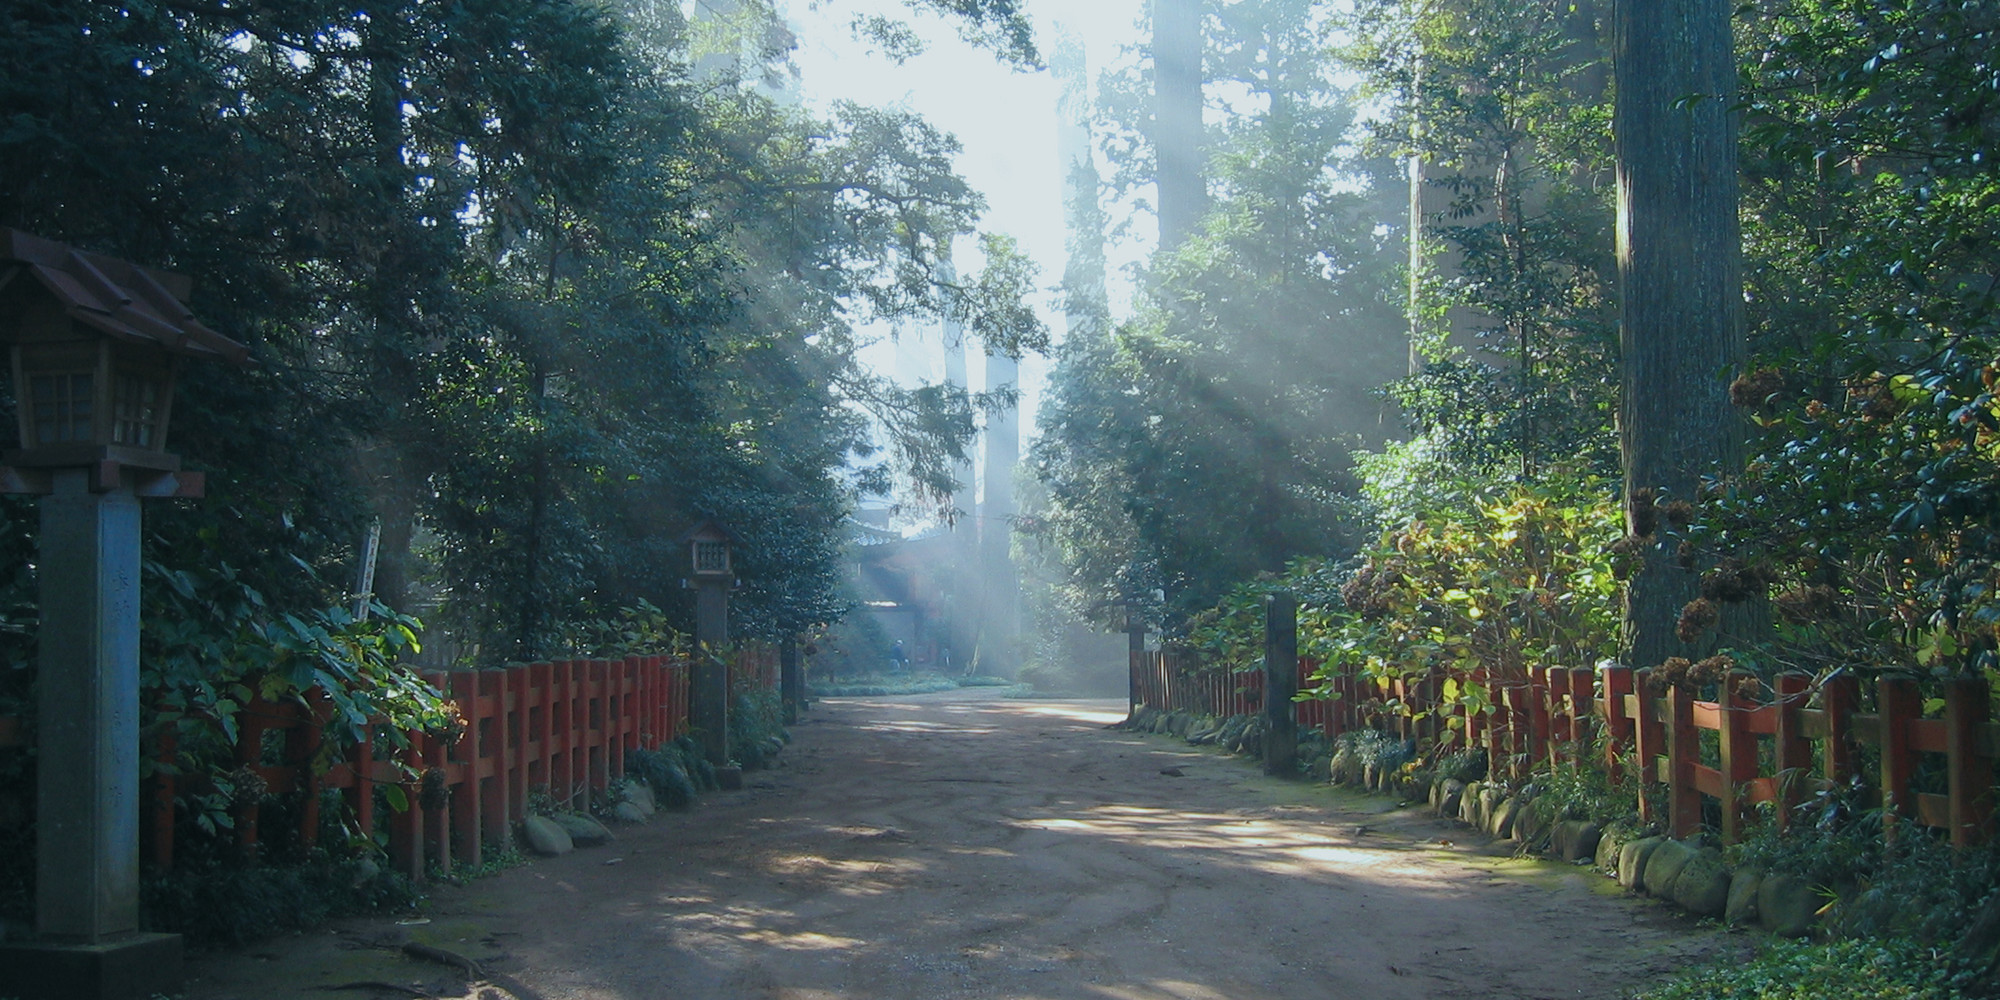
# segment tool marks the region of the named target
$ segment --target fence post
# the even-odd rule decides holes
[[[363,726],[360,742],[352,749],[352,762],[353,780],[350,792],[352,808],[361,837],[372,841],[375,829],[374,774],[374,724]]]
[[[253,774],[261,765],[262,738],[266,725],[264,715],[271,707],[259,697],[241,708],[238,713],[239,725],[235,755],[239,772],[245,775]],[[240,859],[246,864],[255,864],[259,848],[259,796],[243,795],[241,801],[234,804],[237,847]]]
[[[391,818],[391,857],[396,869],[412,880],[422,880],[425,873],[425,857],[423,828],[422,783],[405,780],[398,785],[407,791],[404,808]],[[402,759],[407,773],[422,776],[424,762],[424,743],[429,738],[421,733],[411,733]]]
[[[1947,746],[1950,835],[1954,847],[1969,847],[1985,842],[1991,817],[1993,776],[1992,761],[1981,753],[1980,734],[1988,720],[1990,683],[1983,677],[1955,678],[1947,686],[1945,716]]]
[[[1693,720],[1693,693],[1675,684],[1668,689],[1665,699],[1668,711],[1665,746],[1668,758],[1669,829],[1673,837],[1686,837],[1698,831],[1700,826],[1700,794],[1693,781],[1693,769],[1698,761],[1699,749],[1698,733]]]
[[[155,754],[156,766],[149,784],[147,829],[150,835],[147,856],[154,867],[162,871],[171,869],[173,865],[178,732],[172,724],[160,729]]]
[[[286,734],[286,766],[293,771],[300,800],[297,833],[300,844],[308,848],[317,846],[320,822],[320,802],[321,780],[314,764],[323,744],[325,722],[330,717],[329,698],[323,689],[315,687],[305,694],[305,707],[293,713],[299,718]]]
[[[1921,717],[1920,693],[1916,681],[1900,678],[1884,677],[1879,680],[1877,694],[1880,731],[1882,807],[1885,839],[1894,839],[1900,819],[1915,815],[1916,803],[1911,787],[1915,763],[1909,737],[1909,721]]]
[[[1539,760],[1552,759],[1549,749],[1553,742],[1551,700],[1555,696],[1547,668],[1531,669],[1526,690],[1526,745],[1518,766],[1522,778],[1528,774]]]
[[[532,697],[529,686],[532,666],[516,663],[509,667],[504,676],[504,691],[511,704],[508,753],[511,757],[507,787],[508,810],[506,819],[508,836],[511,842],[512,822],[525,818],[527,790],[530,786],[531,764],[535,760],[530,750],[537,737],[533,726]]]
[[[1586,749],[1590,740],[1593,711],[1595,671],[1588,668],[1572,668],[1566,671],[1569,678],[1570,712],[1568,737],[1571,745],[1571,758],[1579,764],[1586,760]]]
[[[478,830],[481,842],[491,842],[504,851],[511,842],[511,811],[512,766],[517,738],[510,722],[507,682],[513,672],[513,667],[478,673],[477,696],[489,706],[484,715],[485,723],[473,762],[473,780],[481,784],[479,799],[481,806]],[[490,769],[491,777],[480,775],[480,769]]]
[[[1297,643],[1297,598],[1291,594],[1281,592],[1267,595],[1265,602],[1266,618],[1263,683],[1265,726],[1263,741],[1263,770],[1266,775],[1291,775],[1296,771],[1297,732],[1294,702],[1297,691],[1298,664]]]
[[[1738,690],[1746,684],[1756,682],[1753,674],[1733,670],[1724,674],[1720,682],[1717,699],[1721,725],[1719,736],[1720,768],[1722,780],[1721,809],[1722,836],[1725,843],[1733,844],[1740,841],[1750,819],[1750,800],[1745,794],[1748,784],[1756,778],[1758,766],[1757,736],[1750,729],[1750,713],[1757,707]]]
[[[1844,672],[1822,681],[1821,698],[1827,732],[1823,748],[1823,770],[1825,777],[1837,790],[1848,784],[1856,775],[1854,742],[1851,733],[1852,718],[1859,703],[1859,679],[1851,673]]]
[[[1665,728],[1659,717],[1660,700],[1653,686],[1651,669],[1642,669],[1632,675],[1637,712],[1634,721],[1635,765],[1639,772],[1639,806],[1642,820],[1650,825],[1661,819],[1645,792],[1661,782],[1659,760],[1667,752]]]
[[[1634,673],[1631,667],[1607,663],[1602,667],[1603,701],[1600,710],[1605,732],[1605,767],[1607,775],[1614,785],[1620,780],[1622,769],[1621,754],[1632,749],[1634,737],[1634,721],[1628,710],[1626,698],[1634,692]]]
[[[1790,827],[1797,808],[1804,796],[1804,786],[1811,762],[1811,744],[1804,731],[1802,712],[1811,687],[1811,676],[1796,672],[1786,672],[1775,678],[1776,731],[1775,744],[1777,799],[1775,806],[1776,820],[1781,831]]]
[[[461,775],[460,788],[449,795],[445,806],[448,815],[446,837],[457,840],[455,857],[462,858],[466,865],[476,868],[483,863],[481,824],[484,810],[477,765],[485,750],[485,716],[479,696],[479,672],[460,670],[449,675],[449,693],[459,707],[466,731],[455,744],[445,748],[447,758],[439,763],[446,768],[448,782],[452,763],[457,764]]]
[[[424,780],[420,785],[418,806],[423,818],[425,844],[428,855],[441,871],[449,873],[453,868],[453,856],[451,840],[451,793],[449,775],[447,767],[449,748],[441,739],[424,735],[421,742],[424,747]],[[424,802],[426,795],[442,788],[442,801]],[[425,678],[440,688],[446,687],[437,676]]]

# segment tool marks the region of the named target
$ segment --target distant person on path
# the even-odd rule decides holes
[[[893,673],[907,673],[909,664],[909,657],[902,640],[898,640],[893,645],[889,655]]]

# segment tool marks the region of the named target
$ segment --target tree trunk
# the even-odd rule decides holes
[[[1160,250],[1173,249],[1194,231],[1205,208],[1206,194],[1202,172],[1203,102],[1202,28],[1202,0],[1153,0],[1153,50],[1155,86],[1153,144],[1155,149]]]
[[[1741,456],[1743,425],[1728,401],[1727,380],[1742,366],[1747,352],[1742,324],[1734,65],[1727,0],[1625,0],[1615,5],[1613,55],[1616,84],[1617,251],[1621,290],[1620,326],[1622,359],[1621,445],[1627,497],[1651,487],[1660,499],[1694,499],[1702,477],[1720,473]],[[1675,564],[1672,541],[1657,541],[1645,549],[1644,567],[1629,583],[1623,648],[1627,663],[1644,668],[1702,648],[1681,643],[1674,632],[1683,606],[1697,595],[1697,578]]]

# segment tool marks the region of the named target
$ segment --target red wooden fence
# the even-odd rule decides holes
[[[1805,674],[1782,674],[1767,684],[1746,673],[1731,673],[1716,683],[1717,701],[1698,700],[1685,688],[1653,685],[1650,672],[1608,665],[1600,670],[1538,668],[1493,690],[1490,710],[1470,715],[1462,704],[1440,705],[1443,676],[1371,679],[1354,670],[1337,671],[1326,683],[1336,697],[1296,703],[1298,725],[1333,736],[1360,727],[1383,729],[1443,750],[1455,745],[1486,750],[1490,774],[1523,777],[1540,763],[1577,759],[1601,746],[1604,757],[1593,762],[1618,778],[1627,755],[1638,762],[1638,781],[1665,794],[1664,815],[1656,815],[1650,796],[1640,795],[1643,815],[1682,837],[1698,831],[1710,800],[1725,841],[1739,841],[1759,803],[1769,803],[1779,823],[1788,823],[1804,799],[1820,790],[1861,784],[1882,808],[1888,834],[1906,822],[1944,830],[1955,845],[1981,844],[1995,833],[1995,759],[2000,756],[2000,729],[1989,716],[1989,683],[1976,677],[1921,686],[1914,680],[1884,676],[1866,692],[1853,673],[1840,674],[1817,684]],[[1262,672],[1204,670],[1197,655],[1180,652],[1133,653],[1130,677],[1135,705],[1224,716],[1262,712]],[[1311,689],[1316,662],[1300,658],[1301,689]],[[1942,791],[1917,791],[1919,773],[1931,774]],[[1874,748],[1875,765],[1864,772],[1862,748]]]
[[[318,836],[320,795],[324,789],[339,789],[360,834],[371,837],[386,818],[390,859],[397,870],[421,878],[428,863],[448,869],[457,861],[479,866],[486,844],[510,844],[512,825],[524,817],[530,791],[545,791],[556,803],[582,809],[589,795],[623,773],[626,752],[655,747],[683,732],[688,722],[688,665],[660,655],[620,659],[569,660],[515,665],[503,669],[422,674],[456,705],[465,725],[463,735],[452,742],[412,732],[400,762],[378,758],[374,731],[358,743],[331,748],[332,765],[322,772],[312,766],[326,738],[321,705],[256,701],[239,714],[238,764],[262,778],[272,795],[296,794],[295,836],[310,846]],[[156,867],[171,867],[174,853],[174,779],[163,775],[151,779],[141,798],[145,808],[145,858]],[[253,858],[263,838],[256,796],[233,808],[238,850]],[[397,786],[410,808],[379,817],[375,788]],[[762,651],[747,653],[742,658],[761,663]]]

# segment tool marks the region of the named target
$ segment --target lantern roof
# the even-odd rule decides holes
[[[678,539],[678,543],[683,544],[695,541],[727,541],[733,544],[741,544],[741,539],[737,534],[716,520],[708,519],[698,523],[683,533]]]
[[[180,300],[191,291],[191,283],[182,275],[141,267],[126,261],[97,254],[0,226],[0,289],[25,276],[32,278],[58,300],[72,320],[120,340],[160,348],[183,356],[224,360],[242,367],[250,362],[248,348],[202,325]]]

